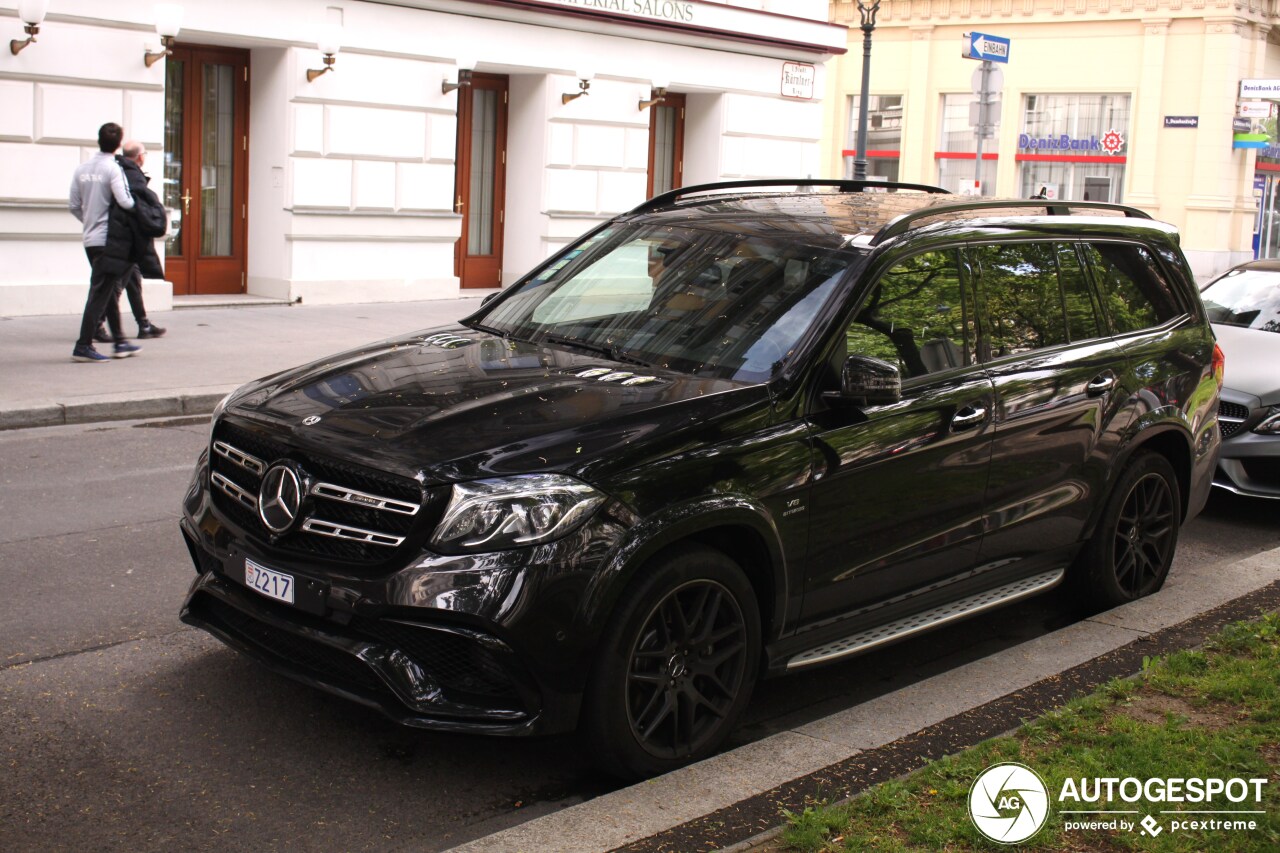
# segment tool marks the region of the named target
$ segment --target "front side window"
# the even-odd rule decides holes
[[[905,380],[971,364],[973,360],[970,350],[970,312],[964,300],[956,251],[934,251],[916,255],[894,265],[878,279],[846,330],[848,354],[872,356],[896,365]]]
[[[665,226],[634,225],[611,228],[570,249],[536,277],[517,286],[514,293],[475,317],[476,324],[512,339],[595,351],[617,360],[660,367],[701,376],[756,382],[767,380],[795,354],[796,348],[858,253],[839,254],[798,244],[721,231]]]
[[[1131,244],[1098,242],[1083,244],[1105,311],[1116,334],[1122,334],[1158,326],[1184,313],[1162,268],[1147,249]]]

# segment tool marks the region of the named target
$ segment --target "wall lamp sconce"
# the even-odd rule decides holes
[[[566,104],[589,93],[590,81],[594,78],[594,73],[590,71],[578,71],[577,75],[579,82],[579,91],[575,93],[566,93],[562,94],[562,104]]]
[[[318,69],[307,69],[306,76],[308,82],[313,82],[322,75],[334,70],[335,59],[341,48],[341,39],[342,31],[340,27],[334,24],[327,24],[321,29],[317,44],[317,48],[323,55],[324,68]]]
[[[466,56],[460,56],[455,61],[457,68],[457,82],[451,82],[446,75],[441,85],[442,94],[447,94],[458,89],[471,86],[473,71],[478,61],[473,57]]]
[[[28,37],[24,40],[14,39],[10,41],[11,54],[16,55],[29,44],[35,42],[39,29],[47,11],[48,0],[23,0],[19,4],[18,15],[24,24],[24,28]]]
[[[651,90],[649,99],[640,99],[638,106],[639,111],[643,111],[654,105],[664,102],[669,82],[667,79],[655,79],[651,83]]]
[[[162,50],[157,52],[148,51],[144,53],[144,63],[149,68],[161,59],[170,55],[176,36],[180,30],[183,16],[183,9],[180,5],[164,3],[156,5],[154,11],[156,32],[160,37]]]

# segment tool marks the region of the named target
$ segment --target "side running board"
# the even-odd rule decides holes
[[[872,628],[861,631],[843,639],[828,643],[797,655],[788,661],[786,669],[791,670],[844,657],[913,635],[1047,590],[1061,582],[1065,575],[1065,568],[1051,571],[1020,580]]]

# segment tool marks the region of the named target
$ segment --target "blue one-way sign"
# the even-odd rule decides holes
[[[978,60],[1008,63],[1009,59],[1010,39],[976,32],[965,33],[962,45],[962,55],[966,58]]]

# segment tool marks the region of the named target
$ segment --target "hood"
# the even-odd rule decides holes
[[[1280,361],[1280,333],[1220,324],[1214,324],[1213,329],[1225,356],[1225,371],[1224,386],[1236,391],[1258,397],[1263,405],[1280,405],[1280,371],[1275,367]]]
[[[332,457],[356,459],[389,471],[438,483],[527,472],[562,472],[590,480],[633,465],[657,444],[677,445],[705,432],[723,438],[718,427],[727,416],[770,399],[764,385],[695,377],[662,369],[623,364],[589,353],[506,340],[456,324],[370,345],[259,380],[237,391],[226,409],[229,414],[291,434],[290,443]]]

